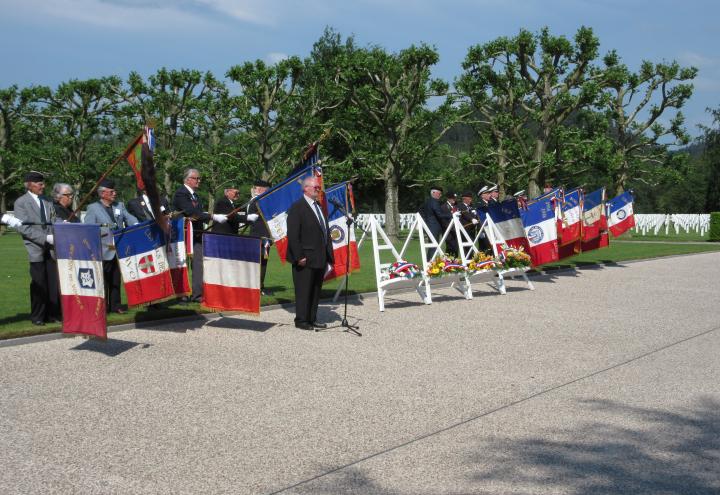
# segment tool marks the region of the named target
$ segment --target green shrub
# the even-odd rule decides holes
[[[709,237],[709,241],[720,242],[720,212],[712,212],[710,215]]]

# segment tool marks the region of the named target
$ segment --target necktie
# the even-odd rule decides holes
[[[47,223],[47,219],[44,205],[42,197],[39,196],[38,198],[40,205],[40,215],[42,225]]]
[[[320,223],[321,229],[323,233],[323,237],[327,236],[326,235],[326,228],[323,217],[322,213],[317,202],[314,202],[314,204],[319,223]]]

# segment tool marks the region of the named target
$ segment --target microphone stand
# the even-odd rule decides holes
[[[359,331],[359,326],[350,324],[347,319],[348,295],[351,251],[350,246],[350,229],[353,223],[353,220],[349,214],[338,201],[329,201],[345,216],[347,228],[348,236],[346,247],[347,245],[346,267],[344,285],[344,308],[343,317],[341,323],[341,327],[345,329],[344,332],[353,333],[357,336],[363,336]]]

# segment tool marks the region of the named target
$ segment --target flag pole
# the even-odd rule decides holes
[[[111,164],[96,182],[89,192],[85,196],[68,218],[67,221],[71,221],[81,210],[81,209],[87,202],[98,187],[101,181],[105,179],[112,171],[122,159],[126,159],[127,156],[137,143],[143,136],[144,130],[142,130],[126,149],[123,154],[119,155]]]

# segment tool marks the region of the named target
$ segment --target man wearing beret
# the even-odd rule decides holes
[[[115,248],[114,239],[111,230],[119,230],[137,224],[138,220],[127,211],[123,203],[116,201],[117,194],[114,181],[110,179],[103,179],[97,189],[100,200],[89,205],[83,223],[101,225],[101,240],[103,255],[103,271],[107,312],[125,313],[121,306],[120,287],[121,280],[120,271]]]
[[[461,201],[458,206],[458,211],[460,211],[460,221],[472,239],[475,237],[479,222],[479,219],[472,205],[473,194],[468,191],[461,194]]]
[[[271,291],[265,288],[264,283],[266,273],[270,247],[273,243],[271,237],[264,220],[260,218],[256,198],[267,191],[271,187],[271,183],[261,179],[254,181],[251,191],[252,200],[248,206],[246,211],[245,222],[251,225],[249,235],[263,239],[261,262],[261,293],[264,295],[272,295]]]
[[[442,207],[441,199],[443,190],[440,186],[432,186],[430,190],[430,197],[426,199],[420,210],[421,217],[422,217],[436,241],[439,241],[443,232],[443,225],[447,225],[452,219],[452,213]],[[433,255],[435,248],[429,248],[427,253],[428,259]]]
[[[443,235],[452,221],[452,215],[458,211],[457,204],[457,195],[453,192],[448,192],[445,197],[446,201],[442,205],[443,209],[450,214],[450,220],[444,220],[441,224],[442,231],[440,235]],[[459,248],[456,235],[454,229],[447,235],[446,242],[446,250],[448,254],[457,257],[459,254]]]
[[[25,175],[25,183],[26,193],[19,197],[14,204],[14,212],[17,219],[24,223],[15,228],[21,234],[29,257],[31,282],[30,286],[31,306],[31,320],[34,325],[43,325],[49,321],[58,320],[60,316],[60,308],[51,296],[53,291],[57,291],[59,285],[56,262],[54,258],[53,246],[54,240],[51,227],[55,216],[52,203],[43,196],[44,188],[44,176],[37,172],[30,172]]]

